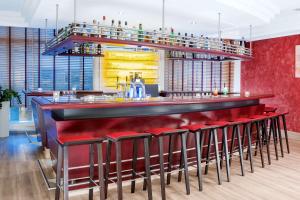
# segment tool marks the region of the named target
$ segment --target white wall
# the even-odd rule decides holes
[[[241,87],[240,85],[241,81],[241,61],[234,61],[234,72],[233,76],[234,74],[233,85],[234,83],[233,87],[234,85],[233,92],[235,92],[240,93]]]

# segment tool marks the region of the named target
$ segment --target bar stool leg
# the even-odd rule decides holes
[[[250,165],[251,169],[251,173],[254,173],[253,161],[252,156],[252,146],[251,133],[250,129],[251,123],[249,123],[245,126],[247,126],[246,129],[247,129],[246,132],[248,139],[248,154],[246,155],[249,155]]]
[[[221,185],[222,183],[221,177],[220,164],[219,151],[218,144],[217,129],[213,129],[213,134],[214,146],[215,150],[216,162],[217,174],[218,180],[218,184]]]
[[[111,152],[111,148],[112,142],[108,140],[106,148],[106,158],[105,173],[105,198],[107,198],[108,192],[108,184],[109,178],[110,166]]]
[[[267,149],[268,163],[270,166],[271,164],[270,152],[269,145],[270,144],[269,141],[268,137],[269,139],[267,128],[267,120],[263,120],[262,123],[262,129],[265,137]]]
[[[178,178],[178,182],[181,182],[182,178],[182,171],[184,164],[183,151],[183,147],[181,146],[180,161],[179,167]]]
[[[208,141],[207,152],[206,159],[205,174],[208,174],[208,170],[209,166],[210,158],[211,145],[213,137],[213,133],[212,132],[214,131],[210,130],[209,129],[209,134],[208,138],[209,137]]]
[[[236,125],[235,124],[232,128],[232,136],[230,150],[230,161],[229,163],[231,167],[233,153],[235,146],[236,131],[236,130],[238,126]]]
[[[146,179],[144,179],[143,184],[143,191],[146,191],[147,187],[147,183]],[[152,142],[152,137],[149,137],[148,145],[149,153],[150,155],[150,145]],[[150,166],[150,171],[151,169],[151,164]]]
[[[185,180],[186,190],[187,195],[191,194],[190,193],[190,189],[189,176],[188,169],[187,154],[186,141],[187,133],[182,133],[181,136],[181,140],[183,152],[184,169]]]
[[[93,181],[92,181],[94,177],[94,151],[93,144],[90,144],[89,147],[89,161],[90,159],[89,163],[90,163],[89,169],[90,183],[89,196],[89,200],[93,200],[93,186],[92,188]]]
[[[274,119],[271,119],[271,128],[269,129],[272,129],[273,138],[275,150],[276,160],[280,159],[278,157],[278,155],[277,143],[276,138],[276,131]]]
[[[242,176],[246,175],[244,174],[244,170],[243,155],[243,150],[241,140],[240,129],[239,124],[237,127],[236,125],[237,133],[238,142],[239,154],[240,160],[241,172]]]
[[[122,200],[123,199],[122,188],[122,174],[121,157],[121,143],[122,142],[118,141],[115,143],[116,149],[116,161],[117,177],[117,186],[118,200]]]
[[[69,147],[65,146],[63,148],[63,152],[64,156],[63,154],[64,158],[63,156],[64,163],[63,170],[64,168],[63,175],[64,173],[63,177],[64,181],[62,182],[64,182],[63,186],[64,192],[64,200],[68,200],[69,198],[69,190],[68,183],[69,179],[68,168],[68,148]]]
[[[102,149],[102,145],[101,143],[97,143],[97,147],[98,163],[98,172],[99,184],[100,196],[100,200],[104,200],[105,198],[105,194],[104,187],[105,189],[104,179],[103,162]]]
[[[146,179],[147,183],[148,197],[149,200],[152,200],[152,189],[151,176],[150,165],[150,161],[149,144],[149,138],[144,138],[144,149],[145,165]]]
[[[55,196],[55,200],[59,200],[60,198],[60,194],[61,178],[62,162],[62,154],[63,154],[61,145],[58,145],[57,161],[56,176],[56,185]]]
[[[260,153],[261,157],[262,168],[264,168],[265,164],[264,163],[264,159],[262,146],[261,137],[259,125],[259,123],[257,120],[255,123],[257,131],[257,140]]]
[[[171,134],[169,137],[169,147],[168,162],[168,168],[167,181],[167,185],[169,185],[171,180],[171,173],[173,161],[173,153],[174,139]]]
[[[133,141],[133,153],[132,168],[132,174],[131,189],[131,193],[134,193],[135,191],[135,184],[136,174],[136,170],[137,154],[138,149],[137,146],[138,146],[137,141],[135,138]]]
[[[201,148],[203,137],[201,137],[201,142],[200,139],[200,134],[202,134],[201,132],[197,132],[194,134],[195,138],[196,151],[197,165],[197,171],[198,179],[199,191],[202,191],[203,190],[203,186],[202,171],[201,158],[202,160],[202,148]]]
[[[286,120],[285,115],[282,115],[282,121],[284,129],[286,142],[287,149],[288,155],[290,152],[288,137],[287,129],[286,124]]]
[[[224,127],[222,130],[223,134],[224,146],[225,152],[226,168],[227,177],[227,181],[230,182],[230,171],[229,158],[228,147],[227,132],[227,127]]]
[[[275,118],[276,122],[277,122],[278,134],[279,142],[280,144],[281,156],[284,157],[283,146],[282,139],[281,130],[279,116]]]
[[[160,176],[161,190],[161,194],[162,200],[165,200],[166,199],[165,186],[164,169],[164,160],[163,155],[164,157],[163,150],[163,137],[160,137],[158,138],[159,142],[158,140],[159,148],[159,152],[160,168]]]

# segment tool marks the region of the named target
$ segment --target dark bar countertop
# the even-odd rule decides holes
[[[80,98],[76,98],[71,96],[65,97],[61,97],[57,103],[53,101],[52,97],[34,97],[32,101],[37,104],[38,104],[41,110],[47,110],[51,111],[54,118],[58,120],[83,119],[88,118],[101,118],[120,117],[143,116],[148,116],[165,115],[192,112],[198,112],[218,110],[250,106],[259,104],[259,100],[265,98],[271,98],[275,96],[272,94],[252,95],[248,97],[238,94],[233,95],[220,96],[207,96],[193,97],[189,96],[185,97],[164,97],[150,98],[142,100],[132,100],[120,98],[97,96],[92,100]]]

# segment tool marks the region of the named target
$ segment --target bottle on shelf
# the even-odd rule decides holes
[[[99,37],[99,35],[97,22],[94,18],[92,26],[91,35],[93,37]]]
[[[169,29],[165,28],[163,34],[163,44],[169,45],[169,40],[170,42],[169,35],[168,30]]]
[[[128,24],[126,20],[125,23],[125,24],[123,32],[123,39],[128,40],[132,39],[131,38],[131,30],[128,28]]]
[[[78,54],[80,53],[80,45],[78,43],[74,43],[74,49],[73,47],[74,51],[73,53]]]
[[[204,42],[204,49],[205,49],[209,50],[210,48],[210,42],[208,37],[205,37]]]
[[[188,39],[188,35],[186,32],[183,38],[182,37],[183,41],[183,46],[188,47],[189,40]]]
[[[85,37],[89,36],[88,33],[87,26],[86,22],[83,22],[81,30],[82,36],[86,36]]]
[[[133,26],[131,34],[131,40],[134,41],[138,41],[138,31],[135,26]]]
[[[189,43],[189,47],[192,47],[193,49],[194,45],[194,35],[192,33],[190,39]]]
[[[228,87],[226,87],[226,83],[224,83],[224,86],[222,91],[223,93],[223,95],[227,95],[229,91]]]
[[[101,55],[102,51],[102,49],[101,44],[98,44],[97,47],[97,54],[100,55]]]
[[[121,26],[121,22],[119,19],[118,24],[116,31],[117,39],[124,39],[122,38],[123,32],[123,30]]]
[[[172,27],[171,30],[169,37],[170,43],[169,41],[170,45],[174,45],[175,43],[175,37],[174,30]]]
[[[159,44],[163,44],[163,35],[162,28],[159,28],[159,30],[157,34],[158,36],[158,42]]]
[[[111,39],[115,39],[115,31],[116,31],[115,27],[114,20],[112,20],[109,34]]]
[[[158,39],[158,35],[156,30],[154,30],[152,34],[152,43],[158,43],[158,41],[157,41]]]
[[[90,45],[87,43],[85,43],[84,46],[84,54],[90,54]]]
[[[179,46],[182,46],[182,39],[181,41],[182,38],[180,32],[178,32],[176,44]]]
[[[100,34],[102,38],[106,38],[108,34],[107,35],[106,27],[107,29],[106,24],[106,16],[103,16],[102,19],[102,21],[100,25]]]
[[[146,31],[145,33],[144,31],[144,41],[148,43],[150,43],[152,40],[152,36],[151,38],[150,32]]]
[[[144,40],[144,32],[142,26],[142,24],[139,24],[138,35],[138,40],[139,42],[143,42]]]

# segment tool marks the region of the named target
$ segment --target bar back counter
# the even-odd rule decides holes
[[[50,148],[52,159],[56,159],[57,155],[57,138],[61,135],[67,134],[78,137],[89,134],[99,137],[105,137],[108,133],[123,131],[136,131],[142,133],[146,130],[153,128],[163,127],[170,128],[178,128],[182,126],[214,120],[229,120],[241,116],[246,116],[264,113],[265,105],[260,103],[260,99],[274,97],[270,94],[254,95],[247,97],[239,95],[200,97],[179,97],[151,98],[139,101],[127,100],[117,98],[113,99],[96,98],[91,101],[84,101],[71,97],[62,97],[58,102],[54,102],[52,98],[40,97],[33,97],[32,102],[33,114],[37,132],[41,134],[43,147]],[[69,147],[69,178],[75,181],[83,177],[87,177],[89,173],[89,168],[88,145]],[[132,141],[126,141],[122,143],[122,161],[124,173],[131,168],[132,150]],[[151,163],[151,170],[159,169],[158,162],[158,147],[157,140],[153,138],[150,145]],[[195,154],[193,150],[194,146],[194,137],[187,137],[187,147],[189,161],[192,165]],[[179,139],[175,139],[174,150],[174,164],[179,163],[180,144]],[[138,159],[137,164],[137,170],[143,171],[144,167],[143,159]],[[115,156],[112,156],[111,172],[115,171]],[[204,142],[202,157],[205,155],[208,137]],[[138,158],[143,158],[144,154],[143,150],[138,151]],[[165,153],[167,152],[168,138],[164,142]],[[106,149],[104,143],[103,148],[103,155],[105,160]],[[231,138],[231,131],[228,131],[228,138]],[[130,177],[124,176],[124,180]]]

